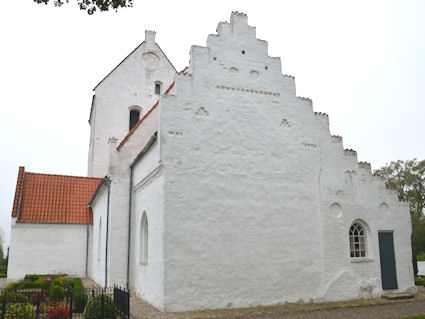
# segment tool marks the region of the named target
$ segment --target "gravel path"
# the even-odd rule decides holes
[[[425,315],[425,300],[421,300],[419,301],[408,301],[394,303],[383,305],[370,306],[324,310],[296,312],[277,314],[279,313],[273,314],[253,316],[246,316],[245,319],[327,319],[394,319],[420,315]]]
[[[421,286],[418,289],[418,294],[414,300],[402,300],[392,301],[384,299],[375,299],[330,303],[317,304],[291,305],[285,305],[274,307],[254,308],[238,310],[198,311],[183,313],[163,313],[154,307],[133,295],[130,299],[131,318],[136,319],[203,319],[207,318],[222,319],[352,319],[398,319],[412,316],[425,315],[425,288]]]

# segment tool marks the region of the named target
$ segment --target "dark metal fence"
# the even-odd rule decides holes
[[[107,288],[97,288],[73,289],[70,287],[56,293],[41,288],[29,289],[16,289],[12,290],[0,289],[0,319],[18,318],[21,319],[36,319],[40,318],[55,319],[70,319],[74,318],[95,319],[113,319],[117,318],[130,319],[130,298],[129,291],[117,286]]]

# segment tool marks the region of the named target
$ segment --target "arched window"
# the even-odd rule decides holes
[[[138,109],[131,109],[130,111],[129,126],[129,130],[130,130],[136,125],[140,118],[140,110]]]
[[[155,83],[155,93],[156,95],[160,95],[162,90],[162,83],[158,81],[156,82]]]
[[[366,233],[364,228],[360,223],[356,222],[351,225],[349,232],[350,252],[350,257],[353,258],[365,258],[366,256]]]
[[[141,219],[140,226],[140,253],[139,260],[140,264],[147,264],[148,262],[148,222],[146,214],[146,212],[144,212]]]

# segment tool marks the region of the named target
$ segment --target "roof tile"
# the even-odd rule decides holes
[[[25,172],[23,167],[20,167],[19,171],[12,216],[17,218],[17,222],[40,223],[62,223],[85,224],[91,224],[93,219],[91,209],[87,205],[98,185],[102,179],[98,178],[45,174]]]

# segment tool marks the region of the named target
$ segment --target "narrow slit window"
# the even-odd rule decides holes
[[[140,264],[147,264],[148,262],[148,222],[147,217],[145,211],[141,219],[140,228],[140,256],[139,260]]]
[[[160,82],[156,82],[155,85],[155,93],[156,95],[160,95],[161,93],[161,86],[162,86]]]
[[[140,118],[140,111],[138,110],[132,109],[134,110],[130,110],[129,128],[130,131],[135,125],[136,125]]]

